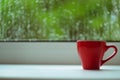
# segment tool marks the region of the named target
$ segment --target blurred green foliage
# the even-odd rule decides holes
[[[67,40],[65,41],[74,40],[79,40],[77,39],[84,40],[99,40],[116,41],[120,41],[120,35],[119,37],[120,31],[120,18],[119,20],[120,14],[120,0],[0,0],[0,39],[3,40],[54,40]]]

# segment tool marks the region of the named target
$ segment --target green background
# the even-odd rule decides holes
[[[43,40],[52,41],[63,40],[67,41],[78,40],[97,40],[116,41],[120,41],[120,0],[0,0],[0,40],[7,40],[7,41],[11,40],[15,41],[24,40],[36,40],[45,41]]]

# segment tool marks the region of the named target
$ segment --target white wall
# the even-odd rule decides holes
[[[80,64],[80,59],[79,59],[76,47],[76,43],[74,42],[0,42],[0,63],[7,64],[5,63],[15,64],[13,63],[18,64]],[[111,60],[106,63],[107,64],[120,64],[120,55],[118,51],[118,54]],[[109,42],[106,44],[110,45],[112,44],[117,46],[119,50],[120,48],[120,43],[118,42]],[[113,51],[112,49],[108,51],[107,52],[105,56],[110,56]]]

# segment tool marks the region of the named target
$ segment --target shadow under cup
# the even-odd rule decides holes
[[[79,56],[81,60],[81,63],[83,67],[83,69],[88,70],[99,70],[101,65],[102,65],[109,60],[115,56],[117,52],[117,50],[116,46],[112,45],[107,46],[105,41],[90,41],[82,40],[84,41],[78,40],[77,43],[77,48]],[[107,59],[103,60],[104,53],[110,48],[114,48],[114,51],[111,56],[110,55]]]

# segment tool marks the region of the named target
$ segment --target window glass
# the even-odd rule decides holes
[[[30,41],[28,40],[34,41],[38,40],[39,41],[59,41],[72,41],[80,39],[81,40],[99,40],[116,41],[120,41],[120,0],[0,0],[0,40],[3,41],[23,41],[25,40]]]

